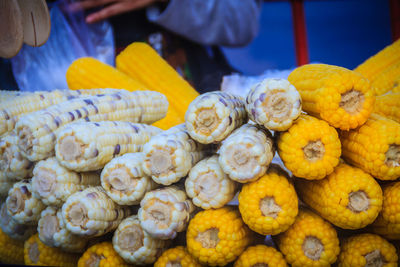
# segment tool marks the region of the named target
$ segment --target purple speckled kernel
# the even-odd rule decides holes
[[[259,97],[259,99],[262,103],[265,99],[266,97],[266,94],[265,93],[261,93]]]
[[[54,121],[57,127],[59,127],[61,125],[61,121],[59,117],[58,116],[54,118]]]
[[[41,94],[39,95],[41,100],[43,100],[45,97]]]
[[[80,118],[82,117],[82,115],[79,109],[76,109],[75,111],[77,114],[79,119]]]
[[[21,192],[29,197],[31,196],[31,193],[26,186],[21,186],[20,188]]]
[[[90,122],[90,121],[89,117],[85,117],[85,121]]]
[[[95,108],[95,110],[96,115],[99,111],[96,105],[93,105],[94,110]]]
[[[5,119],[8,120],[10,119],[10,117],[8,113],[7,114],[6,110],[2,110],[2,112],[5,116]]]
[[[219,101],[227,107],[228,105],[224,99],[223,98],[219,98]]]
[[[83,101],[88,105],[94,105],[94,103],[89,99],[84,99]]]
[[[256,110],[255,109],[251,109],[251,113],[254,118],[256,118]]]
[[[135,126],[137,125],[132,125],[132,127],[135,131],[135,133],[139,133],[140,130],[139,127]]]
[[[67,96],[67,100],[70,100],[75,98],[76,97],[69,95],[71,96]]]
[[[98,127],[100,127],[99,123],[95,122],[94,125]]]
[[[232,125],[232,123],[233,121],[231,116],[227,117],[229,118],[229,124],[227,125]]]
[[[85,196],[88,198],[92,199],[96,199],[98,196],[96,192],[93,192],[89,193]]]
[[[86,107],[82,107],[82,110],[85,112],[85,116],[88,116],[89,114],[88,109],[87,111]]]
[[[112,97],[114,97],[119,100],[123,97],[119,96],[121,95],[117,93],[112,95],[114,96]]]
[[[113,157],[118,154],[120,153],[120,146],[118,143],[115,147],[113,155]]]
[[[99,154],[99,153],[98,149],[95,149],[93,153],[93,157],[97,157]]]
[[[75,117],[73,113],[72,112],[68,112],[68,113],[70,116],[71,117],[71,121],[75,120]]]

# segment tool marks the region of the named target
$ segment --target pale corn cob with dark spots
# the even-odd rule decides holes
[[[224,172],[229,175],[229,178],[238,182],[244,183],[257,180],[260,177],[265,173],[275,154],[275,149],[271,133],[263,128],[259,126],[249,124],[245,124],[236,130],[224,140],[218,152],[219,156],[219,163]]]
[[[30,225],[19,224],[8,214],[6,204],[4,201],[1,205],[0,210],[0,227],[3,232],[13,239],[23,241],[27,239],[36,232],[36,226]]]
[[[37,224],[40,217],[40,214],[46,207],[41,200],[36,198],[32,196],[32,191],[30,181],[26,180],[22,180],[22,181],[15,183],[8,193],[8,196],[6,200],[6,205],[8,214],[18,223],[22,224],[33,225]]]
[[[28,92],[15,91],[7,90],[0,90],[0,105],[1,105],[7,101],[8,101],[13,98],[24,94],[27,94]]]
[[[62,216],[67,229],[73,233],[78,235],[90,237],[100,236],[116,229],[118,225],[125,217],[129,216],[131,212],[129,208],[120,206],[113,202],[111,198],[109,198],[102,187],[97,186],[95,187],[90,187],[82,191],[77,192],[70,196],[62,206]]]
[[[64,127],[57,135],[55,150],[57,159],[61,165],[67,168],[78,172],[98,170],[103,168],[112,158],[128,153],[141,152],[144,144],[149,141],[151,137],[161,132],[159,128],[145,124],[117,121],[103,121],[99,122],[79,122],[70,124]]]
[[[35,197],[41,199],[44,204],[59,207],[66,201],[69,196],[78,191],[86,188],[92,186],[100,185],[100,175],[96,172],[77,173],[62,166],[54,156],[45,160],[39,161],[35,166],[31,182],[32,186],[32,192]]]
[[[189,221],[191,213],[194,211],[194,207],[190,199],[188,199],[185,192],[173,186],[163,188],[154,190],[146,193],[140,204],[140,208],[138,212],[138,217],[140,221],[140,224],[145,231],[152,237],[162,239],[172,239],[176,237],[177,233],[185,230]]]
[[[137,265],[151,264],[155,262],[162,252],[166,249],[170,242],[166,240],[157,239],[152,237],[140,226],[140,222],[136,214],[125,219],[120,223],[113,236],[112,242],[115,250],[126,262]]]
[[[0,170],[0,199],[7,197],[8,193],[8,192],[13,185],[13,184],[17,182],[17,180],[15,179],[11,179],[7,178],[7,177],[4,172]]]
[[[143,146],[143,152],[145,156],[143,163],[143,171],[153,179],[157,183],[165,185],[169,185],[173,183],[178,182],[181,178],[186,176],[194,164],[206,156],[208,151],[206,146],[193,140],[188,133],[184,124],[181,124],[159,134],[151,138],[150,141]]]
[[[84,237],[74,234],[67,229],[62,217],[62,210],[51,206],[42,211],[37,227],[39,239],[46,245],[52,247],[56,247],[60,248],[65,251],[72,252],[83,252],[86,246],[88,240]]]
[[[246,99],[246,110],[250,119],[268,129],[276,131],[283,131],[288,129],[296,118],[300,115],[302,106],[301,103],[301,98],[299,93],[291,83],[285,79],[265,79],[261,82],[256,84],[249,92]]]
[[[202,94],[192,101],[185,115],[185,122],[188,132],[192,138],[200,143],[207,144],[218,142],[225,138],[236,128],[247,122],[247,114],[245,108],[245,102],[240,96],[236,96],[232,94],[218,91]]]
[[[32,161],[37,161],[54,155],[54,148],[57,134],[62,126],[72,122],[81,121],[125,121],[147,123],[152,123],[164,117],[168,107],[168,103],[165,96],[157,92],[147,91],[140,91],[130,92],[119,90],[118,92],[110,94],[103,94],[81,98],[73,99],[21,117],[16,125],[16,132],[19,137],[19,141],[18,145],[25,157]]]
[[[108,163],[106,164],[101,173],[101,184],[110,198],[119,205],[135,205],[139,204],[141,199],[144,197],[145,193],[156,188],[157,184],[142,170],[142,163],[144,159],[144,154],[140,152],[135,153],[128,153],[113,159]]]
[[[187,194],[192,200],[193,204],[204,209],[217,208],[221,208],[235,197],[237,186],[236,182],[230,179],[228,175],[224,173],[218,161],[218,155],[214,155],[205,159],[204,159],[199,162],[191,169],[187,178],[185,181],[185,189]]]

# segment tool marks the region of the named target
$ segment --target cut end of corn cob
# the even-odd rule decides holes
[[[53,171],[49,169],[37,168],[35,170],[35,183],[32,183],[33,190],[40,196],[38,197],[46,197],[53,193],[55,189],[57,182],[57,174]]]
[[[101,242],[103,243],[98,243],[94,245],[87,249],[79,259],[77,266],[80,267],[88,267],[109,266],[118,266],[125,267],[129,266],[118,254],[114,249],[111,242]]]
[[[67,160],[68,161],[76,160],[81,157],[83,153],[82,148],[83,144],[74,136],[68,136],[64,138],[63,138],[59,144],[58,149],[59,147],[59,152],[63,159]]]
[[[348,196],[349,201],[348,208],[349,209],[353,212],[355,213],[359,213],[368,210],[370,206],[370,200],[365,191],[360,190],[358,191],[349,193]]]
[[[304,158],[309,161],[311,162],[315,162],[323,158],[325,152],[325,148],[323,142],[322,144],[321,140],[318,140],[314,141],[309,141],[306,146],[303,147]]]
[[[312,236],[306,236],[302,244],[302,249],[305,256],[315,261],[319,260],[321,258],[321,254],[322,254],[324,250],[324,246],[321,241],[321,240],[316,237]]]
[[[59,227],[59,223],[57,217],[55,213],[47,213],[46,215],[41,217],[39,223],[38,227],[39,237],[43,243],[50,245],[53,244],[53,238],[54,234],[60,231],[62,229]]]
[[[389,167],[399,167],[400,165],[400,145],[396,144],[390,144],[388,149],[386,153],[385,154],[385,164]]]
[[[363,93],[357,90],[352,89],[348,91],[341,94],[341,99],[339,103],[339,107],[340,107],[350,114],[353,115],[357,114],[362,110],[365,99],[365,97]]]

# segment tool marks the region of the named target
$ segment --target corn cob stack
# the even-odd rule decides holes
[[[400,85],[400,60],[399,62],[388,68],[383,71],[371,82],[371,85],[375,92],[375,94],[379,96],[391,91]]]
[[[245,249],[251,241],[251,232],[243,222],[238,211],[231,207],[224,207],[219,209],[211,209],[202,211],[196,214],[192,220],[189,223],[186,236],[187,248],[190,254],[202,264],[210,266],[223,266],[235,260]]]
[[[141,226],[151,237],[161,239],[174,239],[179,231],[180,232],[185,230],[189,221],[191,213],[194,211],[194,207],[190,199],[187,199],[186,193],[174,186],[171,186],[154,190],[146,193],[140,204],[140,208],[138,212],[138,216]]]
[[[109,197],[115,202],[120,205],[137,205],[147,192],[154,189],[158,186],[150,177],[146,175],[142,169],[142,163],[144,159],[144,154],[140,152],[135,153],[129,153],[113,159],[108,163],[106,164],[101,173],[101,184]]]
[[[37,233],[25,241],[24,248],[24,260],[26,265],[52,266],[76,266],[80,255],[63,251],[58,248],[55,248],[47,246],[41,242]]]
[[[396,93],[391,93],[383,95],[377,96],[376,99],[373,112],[382,116],[400,123],[400,92]]]
[[[207,155],[208,151],[206,146],[196,142],[189,135],[184,124],[180,124],[151,138],[150,141],[143,146],[143,152],[145,156],[143,163],[143,171],[153,179],[157,183],[167,185],[177,182],[183,177],[185,177],[193,166]]]
[[[338,165],[341,152],[341,144],[336,130],[325,122],[308,115],[302,114],[299,118],[289,130],[279,135],[277,143],[278,145],[278,153],[285,165],[295,176],[304,178],[310,180],[318,180],[333,172],[334,168]]]
[[[40,217],[40,213],[45,209],[45,206],[40,199],[38,199],[32,196],[32,190],[31,186],[30,181],[26,180],[22,180],[22,181],[15,183],[8,193],[8,196],[6,200],[6,205],[8,214],[18,223],[21,224],[36,225]]]
[[[83,252],[85,248],[87,243],[87,239],[83,237],[74,234],[67,230],[64,222],[62,216],[61,210],[54,207],[48,207],[42,211],[41,216],[38,223],[38,235],[40,240],[47,246],[60,248],[64,251],[73,252]]]
[[[257,245],[255,246],[251,246],[246,249],[239,257],[234,263],[234,267],[240,267],[265,266],[284,267],[288,266],[285,260],[283,255],[273,247],[268,247],[264,245]]]
[[[374,178],[360,169],[343,163],[334,169],[336,170],[324,179],[317,181],[309,181],[302,179],[296,180],[296,189],[301,199],[324,218],[340,228],[347,229],[360,229],[371,223],[375,220],[382,208],[382,192],[381,188]]]
[[[346,239],[342,243],[341,248],[341,252],[338,258],[338,267],[350,267],[373,266],[397,266],[398,256],[395,247],[390,243],[388,241],[377,235],[367,233],[352,236]]]
[[[400,182],[395,182],[382,186],[383,192],[383,202],[382,209],[380,213],[377,218],[371,226],[373,232],[377,234],[381,235],[388,239],[400,239],[400,216],[399,218],[400,210]]]
[[[6,234],[0,229],[0,263],[5,264],[12,264],[23,265],[24,263],[24,242],[20,240],[13,239]]]
[[[136,214],[123,220],[119,225],[113,236],[113,246],[115,250],[126,262],[138,265],[151,264],[155,262],[160,255],[167,247],[169,241],[152,238],[147,232],[143,230]]]
[[[364,61],[364,62],[355,68],[354,71],[360,73],[372,82],[387,69],[396,64],[400,61],[400,40],[397,40],[383,49],[373,56]]]
[[[272,165],[266,174],[256,181],[244,185],[239,195],[239,208],[243,221],[254,231],[263,235],[274,235],[286,231],[295,220],[298,213],[298,201],[296,192],[292,184],[290,184],[287,178],[287,174],[277,165]]]
[[[115,121],[126,121],[147,123],[151,123],[164,117],[166,113],[168,105],[165,96],[156,92],[144,91],[128,92],[121,90],[116,93],[91,96],[69,100],[36,112],[31,113],[20,118],[16,126],[16,132],[19,137],[19,141],[18,145],[25,157],[32,161],[36,161],[44,159],[53,155],[56,136],[62,126],[71,122],[80,121],[102,121],[106,120]]]
[[[182,246],[176,246],[178,247],[171,248],[163,252],[162,254],[157,260],[154,264],[154,267],[167,267],[176,265],[180,266],[201,267],[201,266],[193,256],[189,254],[186,248]]]
[[[111,242],[102,242],[94,245],[87,249],[79,259],[77,266],[80,267],[91,267],[95,266],[102,267],[110,266],[127,267],[129,266],[118,254],[114,249]]]
[[[191,169],[187,178],[185,181],[185,188],[187,195],[193,200],[193,204],[204,209],[216,208],[220,208],[222,207],[232,200],[236,193],[237,185],[233,180],[229,179],[228,175],[224,173],[218,161],[218,155],[214,155],[204,159],[199,162]]]
[[[185,115],[185,122],[188,132],[192,138],[200,143],[207,144],[213,143],[221,141],[225,138],[236,128],[247,122],[247,114],[245,110],[245,103],[242,98],[225,92],[215,91],[202,94],[192,101]]]
[[[44,204],[47,205],[59,207],[66,201],[69,196],[78,191],[86,188],[92,186],[100,185],[100,181],[99,174],[95,172],[77,173],[67,169],[60,164],[54,156],[38,162],[35,166],[31,182],[32,186],[32,192],[34,197],[41,199]]]
[[[329,266],[335,262],[340,251],[339,244],[339,240],[335,228],[329,223],[323,220],[322,218],[308,210],[300,210],[298,215],[295,221],[287,231],[278,236],[277,242],[280,250],[285,256],[287,263],[294,267],[299,266]]]
[[[162,131],[158,128],[150,125],[118,121],[102,121],[97,123],[91,122],[79,122],[70,124],[64,127],[57,135],[55,150],[57,159],[61,165],[76,172],[91,171],[102,169],[112,158],[128,153],[139,152],[142,150],[144,144],[149,141],[151,137]]]
[[[270,132],[258,126],[249,124],[245,124],[234,131],[223,141],[218,153],[219,155],[219,163],[224,172],[229,175],[229,178],[238,182],[244,183],[256,180],[263,175],[264,175],[275,154],[275,147]]]
[[[4,202],[1,204],[0,211],[0,227],[3,233],[7,235],[11,238],[15,240],[25,241],[27,239],[33,234],[37,231],[35,226],[30,226],[17,223],[7,212],[6,204]]]
[[[246,110],[250,119],[268,129],[276,131],[285,131],[291,126],[293,122],[301,113],[301,100],[299,92],[296,89],[290,82],[285,79],[265,79],[261,82],[256,84],[249,92],[246,99]]]
[[[345,130],[353,129],[361,125],[365,122],[372,111],[375,98],[374,93],[371,89],[369,81],[359,74],[350,70],[336,66],[321,64],[308,64],[297,68],[289,75],[288,79],[295,87],[301,95],[303,111],[319,117],[328,122],[331,126]]]
[[[128,207],[119,206],[109,198],[102,187],[99,186],[95,187],[90,187],[82,191],[77,192],[71,195],[62,206],[62,216],[67,230],[77,235],[89,237],[100,236],[116,229],[118,225],[125,217],[129,216],[130,212]]]
[[[350,163],[361,168],[376,178],[383,180],[395,180],[400,177],[400,124],[394,121],[385,118],[373,113],[366,123],[366,124],[354,130],[346,132],[346,131],[341,132],[340,137],[342,144],[342,150],[344,159]]]

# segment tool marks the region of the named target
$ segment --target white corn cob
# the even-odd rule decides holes
[[[32,172],[34,164],[22,155],[17,145],[18,137],[13,131],[2,136],[0,140],[0,171],[3,172],[6,177],[10,179],[16,179],[21,180],[32,176]]]
[[[144,153],[138,152],[136,153],[128,153],[113,159],[108,163],[106,164],[101,173],[101,184],[110,198],[119,205],[135,205],[139,204],[141,199],[144,197],[145,193],[156,188],[157,184],[147,175],[142,171],[142,163],[144,159]]]
[[[18,144],[24,156],[33,161],[37,161],[54,155],[54,148],[57,134],[62,126],[71,122],[82,121],[124,121],[148,123],[152,123],[164,117],[167,111],[168,103],[165,96],[157,92],[149,91],[141,91],[129,92],[121,90],[112,94],[105,94],[73,99],[49,107],[45,109],[22,116],[18,121],[15,127],[19,140]]]
[[[228,93],[216,91],[203,94],[192,101],[185,115],[185,122],[188,132],[192,138],[201,143],[206,144],[217,142],[222,140],[226,137],[236,128],[247,122],[247,114],[245,110],[245,101],[240,97]]]
[[[138,216],[142,228],[154,238],[165,239],[172,239],[176,237],[177,233],[185,230],[190,218],[190,214],[194,211],[194,207],[190,199],[187,199],[185,192],[173,186],[163,188],[154,190],[146,193],[140,204],[140,208],[138,212]]]
[[[24,241],[34,234],[36,232],[36,228],[35,226],[20,224],[13,220],[11,216],[8,214],[5,201],[1,204],[0,211],[0,226],[1,230],[13,239]]]
[[[41,211],[46,207],[41,200],[36,198],[32,196],[32,192],[31,185],[29,180],[22,180],[22,181],[15,183],[8,193],[8,196],[6,200],[6,204],[8,213],[16,222],[21,224],[36,225],[39,219]]]
[[[246,100],[246,110],[250,119],[268,129],[276,131],[284,131],[288,129],[296,118],[300,115],[302,106],[301,103],[301,98],[299,93],[293,85],[285,79],[265,79],[253,87],[248,94]]]
[[[184,124],[181,124],[150,138],[150,141],[143,146],[143,152],[145,156],[143,163],[143,169],[146,174],[151,176],[154,181],[160,184],[167,185],[177,182],[183,177],[185,177],[193,166],[193,165],[206,156],[208,147],[193,140],[188,133]]]
[[[113,202],[111,198],[109,198],[102,187],[97,186],[95,187],[90,187],[82,191],[77,192],[70,196],[62,206],[62,216],[67,229],[75,234],[83,236],[91,237],[103,235],[117,228],[118,224],[126,217],[130,215],[130,208],[120,206]]]
[[[117,252],[126,262],[139,265],[150,264],[154,263],[164,250],[168,247],[169,241],[153,238],[140,226],[140,222],[137,215],[133,215],[123,220],[119,225],[113,236],[112,242],[114,248]]]
[[[193,204],[204,209],[216,208],[220,208],[232,200],[236,192],[237,184],[233,180],[229,179],[228,175],[224,173],[218,162],[218,155],[214,155],[202,160],[195,165],[190,171],[188,177],[185,181],[185,188],[188,196],[192,198]]]
[[[17,182],[17,180],[13,179],[9,179],[4,172],[0,170],[0,199],[7,197],[9,191],[13,185],[13,184]]]
[[[116,121],[103,121],[101,122],[79,122],[70,124],[64,127],[57,135],[55,150],[57,159],[64,167],[78,172],[98,170],[101,169],[113,158],[127,153],[140,152],[144,144],[149,141],[151,137],[162,131],[159,128],[144,124]]]
[[[1,105],[6,102],[11,100],[12,98],[23,95],[23,94],[27,94],[29,92],[20,91],[2,90],[0,90],[0,105]]]
[[[98,173],[94,172],[78,173],[67,169],[59,164],[59,163],[55,157],[52,157],[45,160],[39,161],[35,166],[31,182],[32,186],[32,192],[35,197],[41,199],[43,203],[47,205],[60,207],[66,200],[69,196],[78,191],[86,188],[92,186],[100,185],[100,178]]]
[[[42,211],[37,227],[39,239],[48,246],[61,248],[62,250],[72,252],[83,252],[86,246],[88,240],[81,236],[76,235],[67,230],[64,221],[63,221],[61,209],[58,209],[54,207],[48,207]]]
[[[218,153],[219,153],[219,163],[224,172],[229,175],[229,178],[238,182],[244,183],[256,180],[263,175],[264,175],[275,154],[275,150],[272,136],[269,131],[255,125],[245,124],[236,130],[223,141]]]

